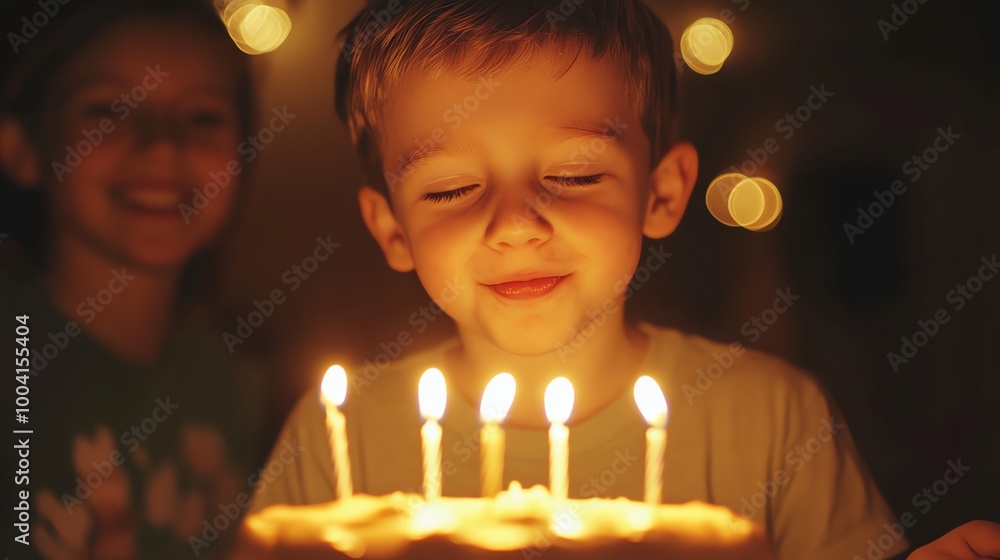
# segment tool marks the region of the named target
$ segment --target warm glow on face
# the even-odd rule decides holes
[[[516,389],[516,382],[511,374],[505,372],[497,375],[488,383],[481,402],[480,415],[484,422],[502,422],[506,417],[512,405]]]
[[[425,419],[439,420],[443,415],[445,409],[447,392],[444,378],[442,372],[436,368],[429,368],[422,375],[419,381],[418,388],[418,396],[420,412]]]
[[[224,23],[234,41],[240,49],[249,54],[260,54],[272,51],[280,46],[289,34],[291,27],[290,17],[282,9],[266,5],[262,0],[233,0],[226,6],[221,15]]]
[[[634,395],[635,401],[641,413],[649,425],[662,428],[666,426],[667,414],[668,408],[663,393],[655,380],[648,376],[642,376],[636,382],[634,388]]]
[[[731,30],[720,20],[712,18],[702,18],[690,25],[683,33],[680,40],[680,49],[683,58],[690,68],[700,74],[713,74],[719,70],[733,49],[733,36]]]
[[[567,333],[590,320],[587,313],[612,301],[622,304],[624,292],[613,287],[624,277],[633,274],[642,255],[642,233],[650,173],[649,145],[630,99],[621,86],[620,67],[611,60],[596,60],[553,45],[540,47],[535,56],[505,64],[479,81],[471,81],[460,71],[444,69],[431,80],[416,68],[406,73],[398,91],[386,105],[382,149],[393,217],[406,237],[409,255],[387,253],[391,266],[415,266],[422,286],[454,321],[460,333],[481,338],[506,353],[536,355],[557,351],[567,345]],[[502,295],[491,286],[524,280],[522,272],[538,273],[532,285],[501,288],[539,296],[515,301]],[[461,126],[443,126],[448,133],[442,137],[442,113],[448,121],[463,99],[476,102],[476,109],[462,109]],[[437,147],[417,167],[402,163],[427,147]],[[437,195],[467,186],[463,196],[448,201]],[[595,184],[567,186],[570,177],[589,177]],[[550,290],[541,278],[564,278]],[[438,203],[426,198],[435,193]]]
[[[575,396],[573,387],[570,381],[564,377],[559,377],[550,382],[545,391],[544,398],[544,404],[547,418],[550,423],[565,423],[568,419],[572,411]]]
[[[347,387],[347,374],[343,367],[339,365],[332,365],[326,372],[321,384],[321,391],[325,399],[339,407],[344,403],[346,397]]]

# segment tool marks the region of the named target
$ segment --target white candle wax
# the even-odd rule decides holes
[[[645,473],[645,501],[652,506],[658,504],[662,501],[663,466],[666,442],[666,432],[668,408],[665,398],[656,381],[649,376],[641,376],[636,382],[634,388],[634,398],[639,409],[649,426],[647,430],[647,443]]]
[[[567,500],[568,492],[568,428],[562,423],[553,423],[550,427],[549,433],[550,445],[550,489],[554,500]]]
[[[645,502],[651,505],[657,505],[661,503],[662,495],[663,462],[666,444],[666,430],[659,427],[649,427],[646,433],[647,444],[645,472]]]
[[[512,375],[506,372],[502,372],[493,377],[485,389],[480,408],[480,416],[483,422],[483,427],[480,431],[481,457],[480,474],[481,490],[483,497],[494,497],[502,490],[505,446],[505,434],[500,425],[510,410],[516,390],[516,382]]]
[[[337,495],[340,500],[350,497],[353,491],[344,416],[338,407],[345,402],[347,386],[347,375],[344,369],[337,364],[329,368],[324,376],[321,386],[320,394],[325,410],[326,423],[329,436],[332,463],[335,473]]]
[[[346,424],[344,416],[337,406],[327,400],[325,404],[326,412],[326,421],[331,441],[332,460],[334,464],[337,493],[339,500],[352,496],[353,491],[346,432]]]
[[[421,429],[423,458],[423,488],[425,499],[430,501],[441,497],[441,446],[442,430],[440,425],[435,419],[427,419]]]
[[[571,382],[564,377],[558,377],[550,382],[545,391],[544,400],[546,416],[551,424],[549,432],[550,448],[550,490],[555,501],[565,501],[568,496],[568,429],[565,425],[572,411],[575,396]]]
[[[503,463],[505,447],[505,435],[498,422],[491,421],[486,423],[480,431],[481,453],[481,488],[483,497],[495,497],[502,488],[503,468]]]

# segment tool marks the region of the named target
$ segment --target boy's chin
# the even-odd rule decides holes
[[[535,329],[525,329],[527,328],[495,330],[489,334],[489,340],[502,351],[512,354],[526,357],[551,355],[559,352],[566,347],[572,338],[572,333],[569,328],[561,331],[556,327],[551,326]]]

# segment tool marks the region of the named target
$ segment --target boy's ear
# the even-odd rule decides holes
[[[39,182],[39,172],[38,167],[39,155],[34,145],[30,140],[22,124],[18,120],[11,118],[0,119],[0,165],[5,173],[22,187],[35,187]]]
[[[680,142],[673,146],[662,159],[651,175],[649,197],[642,234],[653,239],[659,239],[670,235],[678,226],[688,203],[697,177],[698,165],[698,157],[695,149],[689,142]]]
[[[360,208],[363,219],[367,227],[383,251],[389,266],[393,269],[400,272],[408,272],[414,269],[413,259],[409,244],[384,195],[367,185],[361,188],[358,195]]]

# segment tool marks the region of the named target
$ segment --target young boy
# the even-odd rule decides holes
[[[443,495],[479,496],[478,404],[488,380],[505,370],[517,377],[517,394],[506,423],[505,485],[515,479],[526,485],[548,484],[548,442],[542,392],[554,377],[565,374],[575,386],[576,400],[570,423],[569,497],[642,497],[646,424],[633,403],[632,386],[643,373],[657,379],[671,406],[663,494],[667,504],[698,500],[722,504],[760,524],[782,558],[841,559],[864,555],[872,542],[892,541],[883,558],[902,552],[908,545],[862,462],[846,427],[812,378],[783,361],[734,345],[724,345],[649,324],[626,322],[623,311],[631,277],[640,265],[652,270],[663,266],[663,255],[642,250],[642,238],[662,239],[678,227],[695,183],[698,157],[692,145],[673,140],[675,75],[670,34],[650,9],[636,0],[592,0],[575,4],[569,15],[538,2],[395,0],[377,2],[349,24],[338,70],[337,105],[371,177],[358,196],[364,220],[393,270],[415,271],[430,297],[457,324],[458,338],[357,380],[345,406],[355,491],[376,494],[421,489],[420,419],[417,408],[417,379],[427,366],[440,367],[450,384],[444,421]],[[275,503],[310,504],[336,499],[327,433],[317,393],[301,400],[280,437],[252,507],[256,511]],[[700,371],[711,371],[716,380],[700,394],[686,393]]]

